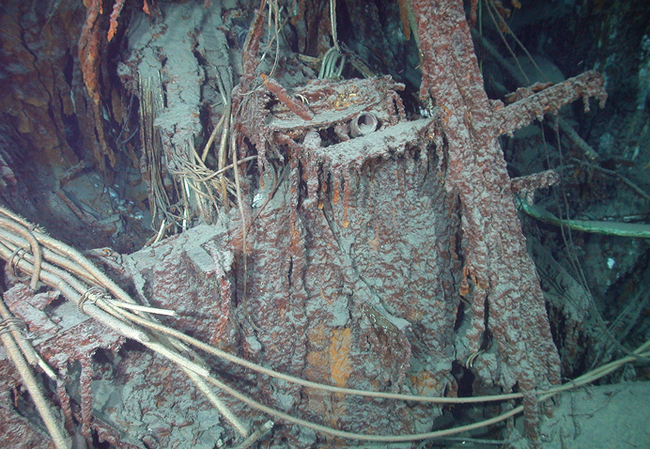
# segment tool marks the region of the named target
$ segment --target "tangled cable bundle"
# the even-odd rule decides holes
[[[50,288],[57,290],[83,312],[115,333],[139,342],[151,350],[175,363],[197,386],[245,440],[237,447],[247,447],[270,430],[274,422],[268,421],[252,433],[213,392],[212,388],[216,387],[251,407],[276,419],[306,427],[325,434],[362,441],[389,442],[421,440],[451,435],[497,423],[522,412],[524,407],[519,405],[496,417],[469,425],[417,434],[399,435],[368,435],[340,430],[301,419],[260,403],[224,383],[187,344],[198,350],[265,375],[307,387],[340,394],[405,401],[451,404],[518,400],[524,396],[519,393],[463,398],[430,397],[342,388],[309,381],[277,372],[223,351],[172,328],[159,323],[153,316],[158,315],[174,316],[173,311],[139,305],[122,289],[77,250],[52,238],[9,210],[0,207],[0,257],[14,270],[28,274],[31,287],[38,288],[41,282]],[[30,366],[36,364],[54,380],[58,377],[24,337],[19,325],[20,320],[15,318],[3,302],[0,306],[2,318],[2,340],[33,399],[57,448],[66,448],[69,438],[57,420]],[[650,340],[629,355],[593,370],[568,383],[537,393],[537,401],[543,401],[558,393],[590,383],[639,358],[650,357]]]

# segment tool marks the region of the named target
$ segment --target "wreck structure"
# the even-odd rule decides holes
[[[83,226],[96,228],[101,240],[134,226],[136,205],[146,205],[151,239],[143,248],[134,237],[117,251],[105,247],[83,254],[60,241],[73,230],[53,231],[47,218],[36,228],[14,211],[35,222],[44,205],[31,202],[28,182],[35,174],[15,154],[0,150],[4,204],[0,218],[0,252],[5,265],[3,318],[11,332],[12,314],[26,322],[36,349],[54,376],[40,378],[43,400],[55,405],[60,444],[76,440],[120,447],[243,447],[254,440],[262,447],[351,447],[364,441],[390,442],[391,447],[412,447],[413,441],[446,434],[435,427],[447,404],[483,404],[492,424],[524,411],[527,437],[534,443],[540,406],[538,393],[560,383],[560,362],[535,268],[526,248],[517,209],[518,198],[555,182],[551,172],[511,180],[498,138],[577,100],[605,102],[602,76],[592,70],[561,83],[520,88],[510,105],[487,97],[473,44],[468,14],[459,0],[409,0],[395,6],[405,34],[417,42],[421,80],[416,94],[391,76],[375,73],[336,38],[336,1],[265,2],[115,2],[109,18],[106,1],[88,0],[83,7],[52,3],[52,11],[27,11],[28,5],[13,4],[15,17],[36,14],[42,33],[53,33],[67,17],[79,27],[55,35],[77,51],[54,84],[42,86],[50,113],[36,124],[25,111],[42,107],[26,94],[14,118],[31,132],[58,134],[62,145],[42,144],[43,159],[64,158],[66,172],[55,171],[47,200],[71,210]],[[73,197],[91,167],[133,195],[128,219],[105,220],[77,205]],[[3,433],[7,439],[27,438],[34,447],[49,447],[27,419],[3,407]],[[3,391],[24,383],[7,359],[1,365]],[[357,76],[341,78],[346,63]],[[83,153],[64,133],[75,133]],[[86,234],[80,247],[97,246]],[[13,49],[28,51],[30,38]],[[28,401],[19,392],[13,401]]]

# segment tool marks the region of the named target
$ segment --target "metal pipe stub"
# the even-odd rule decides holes
[[[353,119],[350,124],[350,135],[353,137],[357,137],[369,134],[377,130],[379,124],[378,120],[374,114],[366,112],[362,112]]]

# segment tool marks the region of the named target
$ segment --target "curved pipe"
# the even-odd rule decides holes
[[[372,113],[362,112],[353,119],[350,124],[350,134],[352,137],[356,137],[369,134],[377,130],[379,123],[377,118]]]

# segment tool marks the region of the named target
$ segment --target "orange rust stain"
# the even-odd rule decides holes
[[[441,394],[442,386],[439,378],[438,380],[435,375],[429,371],[423,370],[415,374],[409,375],[412,386],[419,395],[432,396],[437,396]]]
[[[330,335],[329,328],[323,323],[318,323],[308,331],[308,336],[310,343],[310,349],[307,354],[307,367],[304,373],[308,379],[317,381],[328,382],[330,374],[330,359],[329,355]]]
[[[349,222],[347,215],[348,208],[350,196],[350,192],[349,181],[347,178],[344,183],[344,201],[343,205],[344,209],[344,213],[342,225],[344,228],[348,228]]]
[[[373,236],[375,237],[369,238],[368,242],[370,249],[374,251],[374,252],[378,252],[379,250],[379,239],[378,235]]]
[[[351,346],[351,331],[348,327],[343,329],[333,329],[330,341],[329,353],[330,359],[330,373],[331,379],[334,385],[340,387],[345,387],[347,381],[352,371],[351,362],[349,357]]]
[[[327,371],[328,359],[324,351],[312,351],[307,354],[307,362],[309,367],[307,371],[311,379],[325,380]]]
[[[310,345],[320,350],[326,350],[329,344],[327,332],[325,324],[321,322],[319,322],[309,329],[307,334]]]

